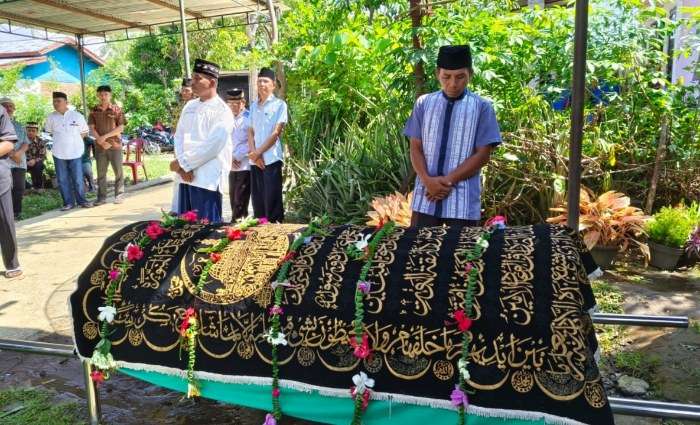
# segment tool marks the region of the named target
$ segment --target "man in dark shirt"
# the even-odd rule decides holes
[[[14,127],[8,114],[4,107],[0,105],[0,248],[5,269],[5,278],[15,278],[22,275],[17,256],[17,248],[14,223],[14,215],[11,196],[12,178],[8,154],[13,151],[15,142],[17,138]]]
[[[28,122],[26,125],[27,136],[30,142],[30,143],[27,153],[27,169],[31,176],[32,184],[32,188],[36,190],[40,190],[44,188],[44,162],[46,158],[46,147],[45,142],[39,135],[39,126],[37,122]]]

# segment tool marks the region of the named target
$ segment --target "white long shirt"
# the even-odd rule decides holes
[[[181,167],[186,171],[194,171],[194,180],[187,184],[209,190],[224,193],[228,183],[228,174],[231,168],[232,156],[232,148],[231,135],[234,123],[233,114],[225,102],[218,95],[206,101],[195,99],[191,100],[184,106],[177,125],[175,136],[175,155]],[[176,174],[175,178],[177,182],[182,182],[180,176]]]
[[[89,129],[86,121],[84,117],[81,113],[74,110],[68,110],[63,114],[55,111],[48,115],[45,124],[45,130],[53,136],[52,156],[64,160],[69,160],[79,158],[83,155],[85,147],[81,133],[87,133]]]

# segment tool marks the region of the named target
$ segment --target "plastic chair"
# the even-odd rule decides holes
[[[146,180],[148,180],[148,177],[145,165],[142,159],[143,153],[144,140],[140,138],[137,138],[130,141],[126,144],[126,157],[123,163],[123,167],[130,167],[132,171],[132,180],[133,184],[138,183],[138,168],[142,167]],[[134,160],[130,160],[132,152],[132,148],[133,146]]]

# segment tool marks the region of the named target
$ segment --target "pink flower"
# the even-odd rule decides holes
[[[220,261],[222,257],[221,253],[213,252],[211,253],[210,254],[210,258],[213,263],[216,263]]]
[[[242,238],[242,234],[243,234],[241,230],[233,228],[229,228],[227,231],[227,237],[230,241],[239,240]]]
[[[266,217],[262,217],[258,219],[258,225],[260,225],[269,224],[269,220]]]
[[[189,327],[189,319],[195,315],[195,309],[191,307],[186,310],[186,311],[182,322],[180,326],[180,334],[184,337]]]
[[[370,397],[371,394],[369,389],[365,389],[365,390],[362,394],[362,409],[363,411],[367,409],[369,403]],[[352,397],[355,398],[356,394],[356,387],[352,386],[350,392]]]
[[[200,223],[204,225],[206,225],[210,224],[210,222],[208,218],[204,218],[200,220]]]
[[[152,222],[146,229],[146,233],[148,237],[152,240],[154,240],[161,236],[161,235],[165,233],[164,229],[160,226],[160,223],[156,222]]]
[[[276,420],[272,414],[268,413],[265,418],[263,425],[277,425],[277,424]]]
[[[465,272],[468,274],[473,270],[474,266],[472,262],[467,262],[465,265]]]
[[[365,359],[371,355],[371,350],[369,346],[368,340],[368,336],[365,332],[362,336],[362,343],[358,344],[355,337],[350,337],[350,344],[354,349],[354,353],[353,351],[354,356],[361,359]]]
[[[455,385],[455,389],[451,392],[451,404],[456,407],[463,406],[465,409],[469,404],[467,395],[460,389],[459,385]]]
[[[114,281],[118,279],[120,275],[120,271],[116,269],[113,269],[109,271],[109,279],[110,281]]]
[[[275,305],[270,308],[269,313],[271,315],[282,315],[283,313],[283,309],[281,306]]]
[[[497,229],[504,229],[506,226],[507,221],[506,217],[498,215],[493,217],[488,220],[485,224],[486,227],[490,227],[492,226],[496,228]]]
[[[127,260],[130,262],[134,262],[140,260],[144,255],[144,253],[142,249],[137,245],[133,244],[129,244],[127,247]]]
[[[181,215],[181,219],[187,222],[192,223],[196,222],[198,217],[196,211],[189,211],[187,212],[186,212]]]
[[[276,388],[275,387],[272,391],[272,395],[274,398],[278,398],[280,394],[280,390]]]
[[[360,281],[359,283],[358,281],[357,289],[362,292],[362,293],[367,294],[370,292],[371,288],[371,282],[365,281]]]
[[[460,331],[465,332],[471,328],[473,321],[468,317],[464,311],[460,309],[454,312],[454,317],[457,322]]]
[[[105,373],[99,370],[95,370],[91,372],[90,376],[96,387],[105,382]]]

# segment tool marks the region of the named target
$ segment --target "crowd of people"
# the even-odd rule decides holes
[[[195,210],[201,218],[217,224],[223,221],[223,194],[228,190],[233,222],[247,216],[250,202],[256,218],[266,217],[270,222],[283,222],[285,213],[282,194],[284,154],[281,137],[288,120],[287,103],[274,95],[277,79],[271,68],[260,69],[255,82],[259,97],[247,108],[243,89],[228,90],[223,100],[218,93],[219,65],[198,58],[194,63],[193,78],[184,79],[180,92],[181,101],[175,112],[174,156],[169,168],[174,174],[172,213],[179,214]],[[412,226],[462,225],[479,225],[481,210],[480,170],[489,161],[492,150],[501,143],[500,130],[492,105],[466,88],[473,74],[470,48],[466,46],[443,46],[438,53],[436,76],[442,89],[419,97],[403,132],[410,141],[410,159],[417,175],[412,204]],[[61,92],[53,92],[54,111],[46,119],[44,129],[53,136],[52,154],[64,211],[78,206],[87,208],[106,203],[108,189],[106,176],[109,165],[114,172],[114,203],[123,202],[124,186],[121,137],[126,122],[123,111],[112,102],[110,86],[99,86],[98,91],[99,104],[92,108],[87,122],[82,114],[68,107],[67,96]],[[20,124],[14,118],[14,103],[4,97],[0,102],[0,203],[0,240],[7,278],[22,274],[17,261],[13,219],[21,213],[21,202],[27,170],[31,175],[33,185],[42,187],[46,149],[40,142],[37,123]],[[86,199],[84,183],[86,168],[90,170],[88,190],[92,185],[90,154],[92,148],[97,165],[97,201],[93,204]],[[85,143],[89,132],[95,141]]]

